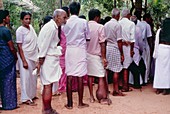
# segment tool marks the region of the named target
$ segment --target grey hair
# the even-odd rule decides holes
[[[53,18],[57,16],[59,16],[64,12],[66,12],[62,9],[56,9],[53,13]]]
[[[120,14],[120,10],[116,8],[113,8],[112,12],[112,16],[116,16]]]
[[[137,17],[134,15],[130,17],[130,20],[134,22],[138,21],[137,20]]]
[[[123,9],[121,15],[122,17],[126,17],[129,13],[130,15],[130,10],[128,9]]]

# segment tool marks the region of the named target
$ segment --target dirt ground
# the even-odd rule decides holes
[[[142,88],[142,91],[133,89],[133,91],[132,92],[124,93],[127,95],[123,97],[119,96],[114,96],[110,95],[111,101],[112,99],[112,103],[110,106],[106,105],[102,105],[97,102],[97,101],[94,103],[90,103],[89,100],[89,94],[87,86],[85,86],[84,97],[84,102],[89,104],[90,106],[89,108],[79,109],[77,107],[77,103],[78,97],[76,92],[73,93],[73,100],[74,104],[73,105],[73,109],[71,110],[66,109],[64,106],[66,103],[66,93],[63,93],[59,96],[53,96],[52,100],[52,104],[53,108],[57,110],[60,114],[109,114],[170,114],[170,95],[161,95],[163,94],[157,95],[156,96],[155,91],[152,87],[152,84],[149,84],[149,85]],[[35,102],[39,105],[35,106],[30,106],[23,104],[18,106],[20,107],[20,108],[10,111],[1,111],[1,114],[41,114],[42,104],[40,90],[40,82],[38,79],[37,96],[39,99],[38,98]],[[20,104],[20,80],[21,79],[17,78],[18,96],[18,103]],[[112,89],[112,85],[110,83],[109,87],[111,91]],[[97,86],[96,84],[94,87],[96,91]]]

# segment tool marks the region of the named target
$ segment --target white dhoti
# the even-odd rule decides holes
[[[87,73],[87,60],[86,53],[86,49],[81,48],[77,47],[67,47],[66,52],[65,59],[66,67],[66,71],[65,71],[68,77],[69,76],[74,76],[81,77],[86,75]]]
[[[47,85],[51,84],[55,82],[58,82],[61,76],[62,72],[62,70],[59,63],[59,56],[47,56],[46,55],[45,60],[42,66],[41,65],[40,75],[41,81],[43,85]]]
[[[143,51],[142,55],[146,66],[145,79],[145,83],[147,83],[149,77],[150,71],[150,48],[147,42],[146,47]]]
[[[130,54],[130,46],[123,46],[123,51],[124,57],[123,68],[127,69],[130,65],[132,62],[132,58]]]
[[[102,63],[102,60],[100,56],[94,55],[87,53],[87,73],[89,76],[104,77],[105,75],[105,71],[104,67]]]
[[[159,44],[157,55],[155,68],[155,72],[154,81],[153,88],[162,89],[169,89],[170,87],[170,45]]]

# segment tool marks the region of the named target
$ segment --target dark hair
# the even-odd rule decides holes
[[[95,17],[100,17],[101,13],[98,9],[91,9],[88,14],[89,20],[94,20]]]
[[[85,15],[80,15],[79,18],[86,19]]]
[[[151,15],[148,13],[143,15],[143,20],[146,20],[146,18],[151,18]]]
[[[66,6],[64,6],[60,9],[62,9],[66,12],[68,17],[69,17],[69,8]]]
[[[44,25],[49,22],[52,18],[52,16],[45,16],[45,17],[43,21],[43,25]]]
[[[141,20],[141,12],[139,11],[135,11],[134,14],[137,18],[137,19]]]
[[[69,5],[70,13],[73,15],[78,15],[79,13],[80,7],[80,3],[78,2],[73,2]]]
[[[4,11],[2,10],[0,10],[0,24],[3,23],[4,15]]]
[[[4,13],[5,19],[8,15],[9,17],[9,11],[8,10],[4,10]]]
[[[105,20],[105,24],[106,23],[112,19],[112,17],[108,16],[106,16],[104,20]]]
[[[24,11],[22,13],[21,11],[20,18],[22,21],[26,15],[30,15],[31,18],[32,14],[30,12]]]
[[[9,15],[9,11],[7,10],[0,10],[0,23],[3,23],[3,19],[4,19]]]

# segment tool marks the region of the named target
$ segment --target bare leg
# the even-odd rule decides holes
[[[72,76],[67,76],[67,89],[66,87],[67,93],[67,105],[65,107],[69,109],[72,109],[73,105],[72,92]]]
[[[114,72],[113,77],[113,91],[112,95],[115,96],[124,96],[124,94],[123,93],[119,91],[119,73],[118,72]]]
[[[91,76],[88,76],[88,84],[90,96],[90,102],[94,103],[93,102],[95,101],[93,93],[93,86],[92,82],[93,84],[93,79],[95,79]]]
[[[83,77],[78,77],[78,91],[79,99],[79,103],[78,108],[90,107],[88,106],[90,105],[83,103],[83,96],[84,88],[83,81]]]
[[[43,109],[44,111],[47,110],[51,110],[52,109],[51,105],[52,93],[52,84],[48,85],[44,85],[42,96],[43,105]]]
[[[126,92],[131,91],[129,88],[128,82],[129,80],[129,71],[126,69],[124,69],[123,74],[123,87],[122,92]]]
[[[96,97],[101,104],[105,104],[109,105],[113,102],[109,99],[108,93],[108,90],[105,89],[107,88],[106,85],[107,87],[106,82],[107,84],[105,77],[100,77],[99,79],[98,88],[96,92]]]

